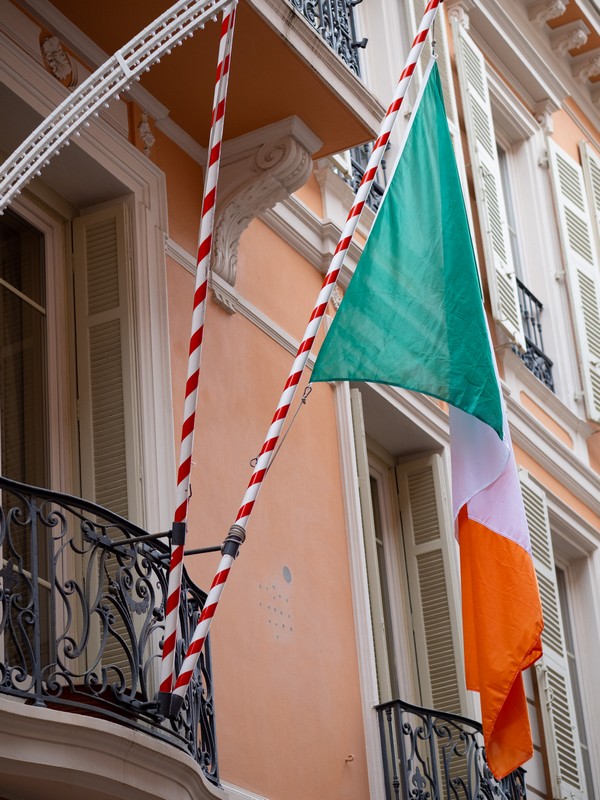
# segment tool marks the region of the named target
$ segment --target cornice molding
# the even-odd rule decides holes
[[[575,413],[554,393],[539,380],[516,354],[510,349],[504,350],[503,365],[514,374],[521,386],[513,386],[513,392],[525,391],[548,415],[556,420],[573,438],[580,436],[585,439],[594,431],[590,424]]]
[[[595,514],[600,516],[600,476],[588,467],[568,448],[563,444],[520,404],[519,399],[508,396],[506,400],[512,440],[527,453],[549,474],[590,509]],[[548,487],[544,487],[546,491],[552,492]]]
[[[534,109],[539,103],[550,102],[556,111],[570,92],[565,82],[556,70],[549,69],[546,50],[551,50],[542,31],[528,22],[527,10],[519,5],[519,14],[511,12],[504,0],[469,0],[472,5],[469,12],[470,33],[497,71],[513,84],[527,107]],[[447,0],[450,10],[463,4],[465,0]]]
[[[277,233],[318,270],[321,274],[325,274],[341,235],[342,229],[331,220],[321,220],[293,195],[261,215],[261,219],[273,230]],[[362,252],[362,247],[353,241],[350,245],[338,282],[342,288],[346,288]]]
[[[233,310],[229,313],[238,312],[255,326],[266,334],[274,341],[294,357],[297,353],[300,343],[286,331],[269,318],[259,309],[238,293],[236,289],[212,272],[209,279],[209,285],[213,293],[213,298],[221,308],[224,302]],[[315,360],[314,355],[310,355],[307,362],[307,367],[312,370]]]
[[[209,277],[209,285],[213,299],[218,305],[229,313],[238,312],[291,354],[295,356],[300,343],[245,298],[227,282],[213,272]],[[193,255],[187,251],[170,237],[165,237],[165,253],[194,276],[196,272],[196,261]],[[311,369],[314,364],[314,356],[309,356],[308,365]]]
[[[219,194],[216,214],[213,253],[213,271],[233,286],[236,280],[238,251],[240,238],[250,221],[286,198],[307,181],[312,169],[312,155],[321,145],[320,141],[298,117],[289,118],[224,143],[221,167]]]

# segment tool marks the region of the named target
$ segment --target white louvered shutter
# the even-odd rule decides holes
[[[369,594],[377,671],[377,675],[380,701],[385,702],[392,699],[392,694],[387,642],[387,636],[393,634],[386,630],[379,569],[375,525],[373,514],[368,457],[361,395],[359,390],[353,388],[350,393],[354,440],[356,453],[359,490],[369,589]]]
[[[581,158],[583,167],[585,184],[590,208],[596,248],[596,253],[600,253],[600,157],[594,149],[586,142],[582,142],[580,146]]]
[[[137,510],[136,493],[136,446],[133,428],[134,408],[134,372],[130,326],[129,256],[126,207],[119,205],[74,219],[73,227],[80,443],[80,453],[83,496],[126,518],[135,518]],[[115,606],[113,627],[117,635],[110,635],[103,653],[102,664],[121,667],[129,686],[132,676],[127,652],[131,650],[130,634],[119,610]],[[105,598],[113,595],[108,583],[118,577],[119,564],[112,555],[106,562],[106,573],[99,576]],[[117,636],[123,637],[124,644],[119,643]],[[112,682],[116,677],[112,674],[108,677]],[[117,530],[115,536],[122,537]]]
[[[596,248],[581,166],[550,139],[548,144],[554,193],[559,220],[559,228],[569,292],[569,296],[578,349],[579,362],[587,415],[591,420],[600,421],[600,275]]]
[[[535,667],[539,686],[548,760],[554,800],[569,797],[573,800],[583,800],[585,793],[584,781],[568,667],[548,515],[544,493],[524,472],[520,472],[522,494],[531,538],[533,558],[539,585],[545,626],[542,636],[543,656]]]
[[[504,198],[489,93],[485,60],[476,45],[457,20],[452,19],[458,72],[478,210],[482,232],[488,280],[493,316],[512,340],[525,350],[525,340],[520,308]]]
[[[428,707],[458,714],[465,714],[466,702],[462,664],[461,638],[459,634],[457,589],[452,578],[451,562],[454,539],[444,512],[444,505],[447,501],[441,458],[438,454],[397,466],[397,476],[415,641],[423,704]]]

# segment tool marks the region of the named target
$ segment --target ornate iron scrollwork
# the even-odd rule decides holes
[[[357,40],[353,11],[353,6],[362,0],[288,0],[296,8],[327,43],[330,47],[348,66],[356,75],[360,75],[360,68],[357,50],[366,46],[367,39]]]
[[[526,345],[526,350],[522,351],[513,346],[513,351],[518,355],[530,371],[553,392],[555,391],[552,372],[553,363],[544,352],[541,318],[543,305],[518,278],[517,280],[518,294]]]
[[[155,699],[163,635],[169,546],[160,541],[136,541],[146,532],[103,508],[77,498],[27,486],[0,477],[0,692],[37,704],[64,710],[78,710],[111,719],[169,742],[191,753],[211,781],[218,784],[218,775],[210,652],[204,649],[182,709],[176,720],[161,717]],[[180,611],[181,636],[177,658],[178,669],[207,596],[184,573]]]
[[[376,707],[379,719],[386,798],[406,798],[412,800],[434,800],[441,797],[450,800],[526,800],[525,770],[519,769],[499,782],[494,778],[487,765],[479,723],[462,717],[419,707],[397,700]]]

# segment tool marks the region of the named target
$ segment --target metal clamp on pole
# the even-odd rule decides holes
[[[230,529],[226,538],[221,548],[221,552],[223,556],[229,555],[234,559],[237,557],[241,544],[243,544],[246,538],[246,533],[244,528],[237,524],[233,524]]]
[[[172,546],[177,546],[184,545],[185,541],[186,534],[186,530],[187,526],[185,521],[180,522],[173,522],[171,534],[171,542]]]

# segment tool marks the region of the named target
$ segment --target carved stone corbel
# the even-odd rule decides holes
[[[554,51],[561,56],[567,56],[571,51],[584,46],[589,38],[590,31],[587,25],[581,20],[578,20],[562,26],[553,31],[550,36],[551,45]]]
[[[589,79],[600,75],[600,49],[597,49],[573,58],[571,62],[571,69],[573,77],[585,84]]]
[[[445,4],[447,13],[450,19],[456,19],[458,23],[464,30],[468,31],[470,22],[469,17],[469,13],[474,6],[474,0],[446,0]]]
[[[536,1],[529,5],[528,10],[529,19],[535,24],[540,26],[553,19],[559,18],[565,13],[569,0],[540,0],[542,2]]]
[[[240,238],[250,221],[288,196],[306,182],[312,170],[312,154],[320,148],[321,142],[299,118],[292,117],[224,143],[215,225],[212,270],[233,286],[236,280],[238,251]]]
[[[535,106],[534,113],[535,118],[545,134],[550,136],[554,133],[553,114],[557,109],[555,105],[550,100],[546,100],[539,103]]]

